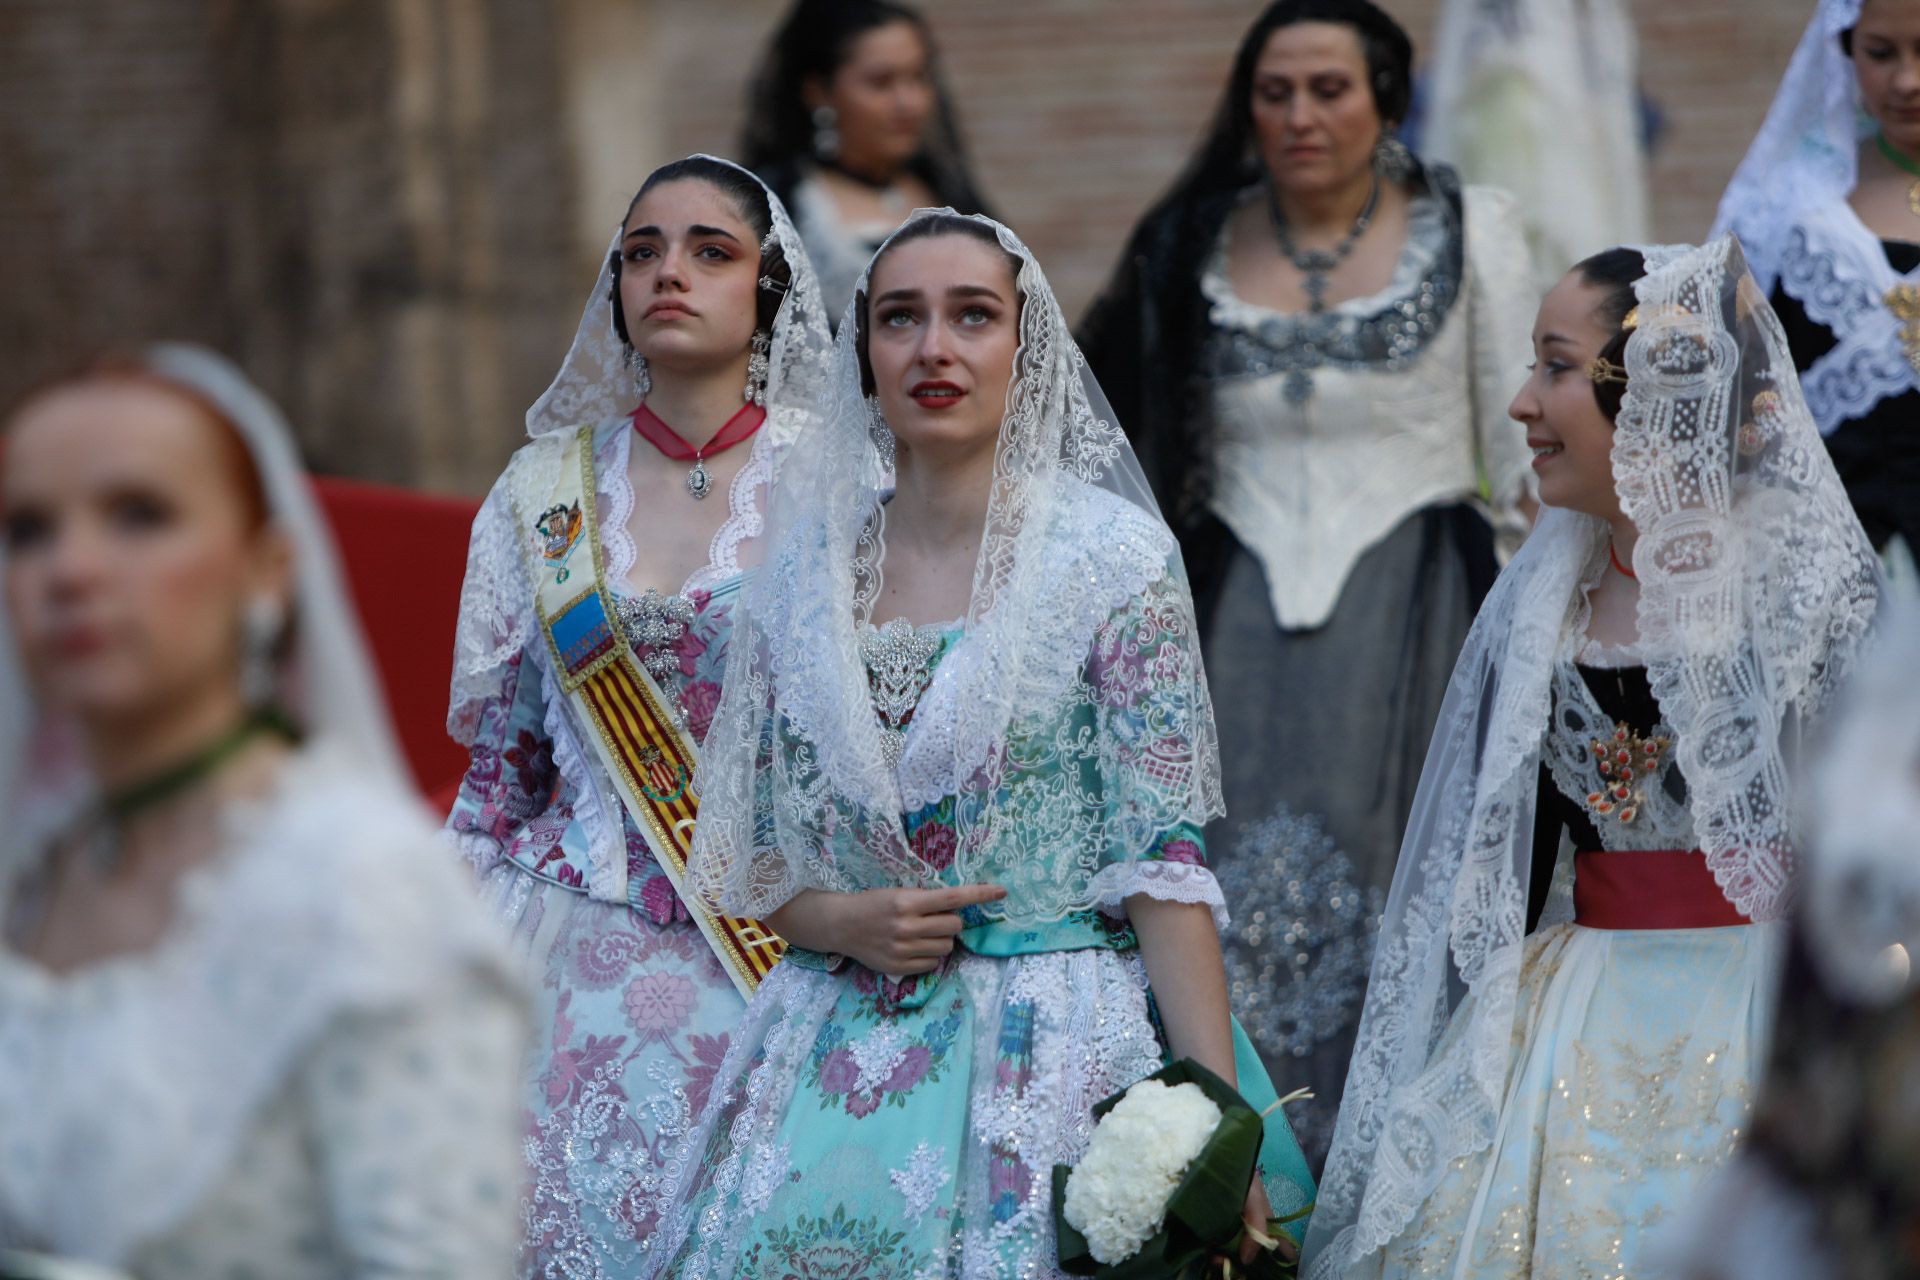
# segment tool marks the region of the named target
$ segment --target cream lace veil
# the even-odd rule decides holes
[[[963,630],[918,702],[897,768],[888,766],[859,645],[885,570],[880,505],[887,479],[860,384],[853,316],[865,303],[865,275],[839,331],[825,411],[795,442],[775,491],[766,561],[737,616],[725,686],[697,779],[703,805],[692,867],[698,889],[730,911],[763,915],[806,887],[830,890],[991,880],[1009,886],[1008,915],[1047,920],[1096,903],[1099,875],[1123,868],[1181,822],[1201,823],[1220,811],[1217,749],[1188,588],[1175,542],[1031,252],[1003,225],[978,217],[1019,264],[1020,343],[997,451],[990,501]],[[951,849],[907,842],[902,817],[953,796]]]
[[[313,747],[336,746],[340,756],[363,765],[368,776],[404,787],[406,775],[324,518],[312,494],[291,433],[277,408],[229,361],[203,348],[167,343],[146,349],[141,362],[157,376],[195,392],[221,411],[237,429],[261,476],[269,517],[294,547],[292,635],[278,673],[278,700],[301,726]],[[6,864],[37,851],[91,790],[91,782],[67,727],[40,713],[27,689],[0,604],[0,771],[6,790],[0,801],[0,828],[8,832]]]
[[[1796,830],[1790,770],[1803,735],[1852,667],[1881,597],[1877,565],[1803,401],[1783,334],[1731,236],[1702,246],[1648,250],[1648,274],[1638,283],[1639,320],[1625,351],[1629,378],[1615,436],[1612,465],[1623,507],[1640,532],[1632,564],[1640,581],[1639,632],[1653,690],[1674,733],[1697,834],[1725,897],[1756,921],[1778,919],[1788,907]],[[1537,773],[1556,657],[1582,615],[1582,588],[1608,555],[1604,521],[1550,508],[1486,600],[1464,647],[1436,728],[1387,906],[1334,1143],[1306,1244],[1311,1278],[1341,1276],[1407,1227],[1450,1163],[1491,1143],[1509,1074],[1527,910]]]

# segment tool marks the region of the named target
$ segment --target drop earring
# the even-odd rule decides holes
[[[636,349],[629,346],[625,351],[623,359],[634,380],[635,388],[640,399],[644,400],[650,389],[650,374],[645,360]]]
[[[770,339],[766,331],[756,329],[750,343],[750,358],[748,362],[744,398],[747,402],[764,407],[766,400],[766,392],[770,369]]]
[[[837,111],[831,106],[823,105],[814,109],[811,114],[813,129],[813,149],[817,158],[825,162],[831,162],[839,157],[840,139],[837,129]]]
[[[285,624],[285,611],[282,605],[270,596],[259,595],[249,601],[242,620],[242,661],[240,683],[243,700],[250,709],[263,710],[272,707],[277,696],[276,659]]]
[[[1381,134],[1373,153],[1373,166],[1377,175],[1384,181],[1396,184],[1404,183],[1412,177],[1417,167],[1417,161],[1411,150],[1401,141],[1383,127]]]

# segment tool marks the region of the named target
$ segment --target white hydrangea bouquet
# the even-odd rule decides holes
[[[1198,1063],[1183,1058],[1095,1106],[1096,1125],[1086,1154],[1076,1166],[1055,1165],[1053,1176],[1054,1210],[1060,1268],[1068,1273],[1110,1280],[1172,1280],[1203,1275],[1214,1256],[1236,1257],[1247,1231],[1240,1215],[1255,1172],[1263,1135],[1263,1120],[1232,1087]],[[1267,1233],[1253,1233],[1263,1247],[1253,1263],[1228,1273],[1263,1280],[1295,1275],[1296,1267],[1277,1252],[1279,1228],[1307,1213],[1269,1221]]]

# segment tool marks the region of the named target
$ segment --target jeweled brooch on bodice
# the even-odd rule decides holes
[[[1586,799],[1587,806],[1598,816],[1611,816],[1621,823],[1632,823],[1643,806],[1645,780],[1657,775],[1671,740],[1667,736],[1641,737],[1624,722],[1618,722],[1610,739],[1592,738],[1589,744],[1599,773],[1604,780],[1602,788],[1590,793]]]
[[[1899,335],[1904,356],[1915,371],[1920,371],[1920,286],[1901,284],[1890,289],[1884,300],[1890,312],[1901,324]],[[1920,183],[1916,183],[1916,190],[1920,190]]]
[[[897,765],[904,751],[907,725],[932,678],[934,660],[940,651],[941,639],[936,629],[917,629],[904,618],[896,618],[879,627],[868,627],[860,638],[860,655],[868,673],[873,706],[882,725],[882,748],[889,767]]]
[[[690,599],[681,595],[665,596],[650,587],[640,597],[618,596],[615,609],[626,637],[646,671],[677,704],[677,690],[670,678],[679,668],[679,657],[673,650],[674,644],[684,636],[695,615],[695,607]]]

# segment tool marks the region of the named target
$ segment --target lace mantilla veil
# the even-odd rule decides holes
[[[140,363],[155,374],[203,397],[233,423],[253,460],[264,489],[269,517],[287,538],[294,551],[292,633],[277,679],[279,702],[301,726],[311,747],[336,747],[335,755],[361,766],[367,777],[405,788],[407,776],[344,584],[327,526],[310,489],[290,431],[276,407],[231,363],[207,350],[177,343],[147,348]],[[0,872],[10,871],[20,858],[35,855],[92,791],[92,785],[68,728],[39,715],[27,688],[0,604],[0,804],[0,828],[11,833]]]
[[[1701,246],[1648,249],[1648,274],[1637,285],[1640,318],[1625,353],[1629,377],[1611,456],[1622,505],[1641,533],[1635,549],[1640,647],[1689,789],[1694,824],[1710,868],[1728,900],[1756,921],[1779,919],[1787,910],[1796,832],[1790,768],[1802,737],[1853,665],[1881,598],[1877,564],[1804,404],[1783,334],[1731,236]],[[1310,1278],[1341,1277],[1407,1227],[1450,1163],[1491,1143],[1508,1079],[1528,905],[1537,774],[1555,664],[1585,616],[1583,587],[1601,571],[1608,555],[1608,526],[1594,518],[1550,507],[1489,595],[1468,638],[1440,714],[1388,901],[1334,1142],[1306,1246]]]
[[[626,347],[614,329],[610,301],[614,280],[611,260],[620,248],[624,226],[616,226],[583,310],[574,340],[551,384],[526,412],[526,428],[532,444],[517,452],[476,519],[461,602],[448,721],[449,733],[460,743],[471,744],[483,702],[497,694],[504,669],[533,634],[530,522],[552,490],[565,446],[576,429],[630,413],[641,400],[647,377],[644,359],[629,365]],[[815,274],[793,222],[778,197],[767,190],[773,237],[790,271],[790,283],[776,315],[771,336],[763,434],[778,456],[797,436],[822,399],[831,340]],[[729,161],[700,154],[694,157],[738,170],[764,186],[756,176]]]
[[[1713,229],[1715,237],[1730,231],[1739,237],[1761,289],[1769,293],[1778,279],[1781,258],[1797,212],[1811,201],[1847,198],[1857,182],[1858,146],[1874,129],[1857,104],[1857,79],[1840,46],[1840,35],[1858,22],[1863,0],[1821,0],[1794,54],[1764,122],[1723,195]]]
[[[1175,542],[1031,252],[1005,226],[977,216],[1019,264],[1020,336],[964,632],[937,668],[913,715],[897,768],[889,766],[858,641],[881,589],[886,475],[858,370],[855,315],[867,295],[865,275],[840,326],[826,411],[795,443],[774,495],[768,557],[738,613],[724,688],[697,779],[703,805],[691,868],[699,891],[728,911],[762,915],[807,887],[835,891],[990,880],[1008,886],[1007,914],[1045,920],[1110,900],[1131,863],[1180,822],[1203,823],[1221,810],[1217,750],[1188,587]],[[908,846],[902,816],[954,795],[952,861]],[[942,211],[919,210],[905,226]]]

